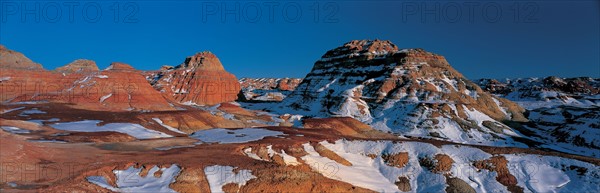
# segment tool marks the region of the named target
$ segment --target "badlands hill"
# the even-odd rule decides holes
[[[202,52],[186,58],[183,63],[175,67],[171,67],[165,66],[159,71],[151,74],[147,76],[153,86],[167,97],[172,100],[182,103],[205,105],[213,105],[229,101],[233,101],[237,99],[237,95],[240,89],[240,85],[235,75],[231,74],[226,71],[218,58],[213,54],[209,52]]]
[[[507,79],[500,81],[493,79],[482,79],[474,80],[483,90],[498,97],[507,98],[523,107],[529,110],[525,113],[529,121],[522,124],[510,124],[520,131],[529,143],[533,143],[542,147],[570,153],[595,157],[600,156],[600,92],[600,80],[588,77],[567,78],[548,77],[542,78]],[[286,80],[287,78],[280,79],[268,78],[243,78],[239,80],[242,85],[242,92],[247,96],[257,96],[246,102],[257,102],[272,101],[268,96],[276,95],[283,99],[292,92],[284,91],[272,86],[274,80]],[[260,92],[265,94],[256,95]]]
[[[523,114],[525,110],[511,101],[489,94],[451,67],[444,57],[421,49],[400,49],[390,41],[374,40],[355,40],[326,52],[294,91],[284,99],[281,105],[267,109],[277,112],[319,117],[352,117],[370,125],[376,129],[407,136],[434,138],[466,143],[505,145],[510,144],[515,145],[511,138],[521,136],[501,122],[506,121],[527,121]]]
[[[0,76],[3,80],[0,85],[3,92],[0,98],[4,103],[41,103],[50,102],[67,104],[76,108],[92,110],[109,111],[121,111],[168,110],[174,109],[162,96],[159,92],[152,88],[150,85],[140,73],[126,64],[118,63],[113,63],[110,67],[102,71],[87,70],[77,67],[73,71],[72,64],[59,68],[55,71],[38,70],[34,71],[19,68],[9,69],[4,69],[0,72]],[[0,63],[3,67],[7,63]]]
[[[8,49],[2,45],[0,65],[2,69],[0,73],[1,81],[0,87],[3,91],[0,97],[0,101],[13,103],[31,101],[64,103],[79,108],[91,110],[118,111],[175,110],[173,103],[217,104],[222,102],[235,101],[240,86],[234,75],[226,72],[216,56],[208,52],[204,52],[187,58],[184,63],[176,67],[160,71],[154,74],[150,82],[141,74],[149,74],[135,69],[126,63],[114,62],[106,70],[99,70],[94,61],[82,59],[76,60],[71,63],[52,71],[45,70],[38,64],[33,62],[22,54]],[[162,89],[163,86],[169,89]]]
[[[64,66],[55,69],[55,71],[63,73],[72,73],[91,72],[95,72],[99,71],[99,69],[96,64],[95,61],[83,59],[78,59]]]

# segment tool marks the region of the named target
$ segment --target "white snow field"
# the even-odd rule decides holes
[[[301,158],[314,170],[329,178],[349,183],[356,186],[379,192],[400,192],[394,183],[400,177],[404,176],[410,180],[411,192],[444,192],[446,187],[446,179],[442,174],[432,173],[419,164],[419,158],[432,157],[438,154],[445,154],[454,160],[451,171],[451,177],[459,178],[468,184],[477,192],[508,192],[507,188],[496,180],[497,173],[486,170],[479,170],[472,165],[474,161],[489,159],[492,155],[476,148],[451,145],[444,145],[439,148],[431,144],[416,142],[407,142],[395,143],[388,141],[357,141],[339,140],[332,143],[324,141],[319,143],[353,164],[350,166],[346,166],[318,154],[310,144],[304,144],[304,149],[308,154]],[[508,166],[511,174],[517,178],[519,186],[523,188],[525,192],[598,192],[598,187],[592,185],[600,183],[600,167],[592,164],[571,159],[549,156],[503,154],[509,162]],[[366,155],[371,154],[379,155],[399,153],[400,152],[407,152],[410,160],[403,168],[388,166],[380,156],[373,159]],[[568,170],[570,166],[585,168],[587,174],[579,174],[573,170]]]
[[[176,176],[179,175],[181,168],[175,164],[174,164],[167,168],[160,168],[157,166],[152,167],[144,177],[140,176],[141,168],[136,168],[132,166],[125,170],[114,170],[113,172],[116,176],[116,187],[114,187],[108,183],[105,177],[101,176],[93,176],[87,177],[88,181],[99,186],[115,192],[136,193],[166,193],[177,192],[168,187],[171,183],[175,182]],[[159,177],[155,177],[155,173],[159,171],[163,172]]]
[[[138,124],[126,123],[110,123],[100,126],[97,125],[102,122],[98,120],[86,120],[82,121],[72,122],[56,123],[49,125],[56,129],[68,131],[88,132],[92,132],[111,131],[127,134],[138,139],[144,139],[165,138],[172,137],[172,136],[161,132],[147,129],[142,126]]]
[[[227,166],[213,165],[214,166],[209,166],[204,169],[205,174],[207,179],[209,183],[210,191],[214,193],[223,193],[222,187],[227,184],[232,183],[236,183],[240,187],[246,184],[250,180],[256,178],[256,176],[252,175],[250,170],[240,170],[236,173],[232,172],[235,168],[231,166]]]

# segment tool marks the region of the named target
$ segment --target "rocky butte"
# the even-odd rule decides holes
[[[148,78],[153,86],[169,99],[181,103],[203,105],[212,105],[235,100],[240,89],[240,85],[236,77],[232,74],[226,71],[218,58],[211,52],[205,51],[186,58],[183,63],[175,67],[164,67],[148,76]]]
[[[420,49],[400,49],[390,41],[376,40],[355,40],[328,51],[318,60],[299,86],[283,101],[283,105],[273,111],[277,111],[323,117],[332,116],[352,117],[369,124],[377,129],[412,136],[430,137],[470,143],[502,143],[511,136],[519,136],[501,122],[506,120],[527,121],[523,114],[525,110],[511,101],[491,95],[469,80],[451,66],[443,56]]]

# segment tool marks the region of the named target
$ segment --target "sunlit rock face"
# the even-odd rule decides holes
[[[470,143],[504,143],[505,139],[516,135],[510,128],[500,122],[504,120],[526,121],[523,115],[524,109],[512,102],[492,95],[484,91],[453,68],[443,56],[420,49],[400,49],[390,41],[374,40],[354,40],[325,53],[298,87],[283,101],[283,105],[274,111],[285,111],[296,112],[318,117],[337,116],[352,117],[369,124],[377,129],[412,136],[421,136],[445,139]]]
[[[302,78],[241,78],[239,81],[241,86],[241,90],[238,96],[238,101],[281,101],[289,94],[302,82]]]
[[[23,63],[24,59],[7,61],[3,59],[0,74],[0,99],[3,103],[36,102],[45,102],[62,103],[76,108],[83,109],[105,111],[140,111],[173,110],[174,108],[166,101],[164,97],[149,84],[139,71],[127,64],[116,62],[111,64],[106,70],[99,71],[94,61],[84,60],[78,60],[71,63],[54,71],[45,71],[41,66],[37,67],[37,63],[29,62],[31,64],[24,68]],[[23,56],[20,52],[8,51],[12,56]]]
[[[43,69],[42,65],[34,62],[21,53],[16,51],[10,50],[4,46],[0,44],[0,69],[4,70],[5,69],[13,69],[36,70],[43,70]]]
[[[64,66],[55,69],[56,72],[65,73],[72,73],[91,72],[95,72],[99,71],[99,69],[96,64],[95,61],[83,59],[78,59]]]
[[[164,67],[159,71],[148,76],[153,86],[162,93],[167,98],[183,103],[203,105],[210,105],[237,100],[237,95],[240,89],[240,85],[236,77],[232,74],[226,71],[218,58],[213,54],[209,52],[201,52],[189,57],[181,64],[175,67]]]

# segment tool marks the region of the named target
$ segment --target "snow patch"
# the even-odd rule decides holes
[[[383,176],[377,168],[373,166],[373,160],[365,156],[357,154],[338,154],[353,164],[350,166],[339,164],[335,161],[325,157],[323,157],[309,144],[303,144],[305,152],[309,153],[301,158],[314,170],[322,174],[326,177],[331,179],[338,180],[349,183],[353,185],[380,192],[398,192],[398,189],[396,185],[388,180],[385,176]]]
[[[540,156],[524,155],[519,156],[513,155],[504,155],[511,165],[515,168],[520,168],[510,172],[513,172],[518,181],[518,185],[527,189],[532,192],[557,192],[570,181],[569,176],[559,169],[552,167]]]
[[[257,178],[253,175],[250,170],[239,170],[236,174],[232,171],[236,168],[229,166],[212,165],[214,166],[209,166],[204,169],[205,174],[210,187],[210,191],[214,193],[219,193],[223,192],[222,187],[227,184],[232,183],[238,184],[239,187],[244,186],[249,180]]]
[[[171,131],[182,134],[187,134],[181,131],[176,128],[174,128],[170,126],[163,123],[163,121],[158,118],[151,118],[162,126],[166,128]]]
[[[132,166],[125,170],[114,170],[113,172],[116,176],[116,187],[114,187],[108,183],[105,177],[101,176],[90,176],[86,178],[88,182],[115,192],[162,192],[176,192],[168,186],[175,181],[176,177],[181,171],[180,167],[174,164],[167,168],[159,168],[157,165],[151,168],[146,176],[142,177],[140,175],[142,168],[136,168]],[[154,174],[159,171],[163,172],[159,177],[155,177]]]
[[[5,109],[0,111],[0,114],[3,114],[18,110],[24,109],[26,107],[16,107],[18,108],[9,109]]]
[[[99,101],[99,102],[103,103],[104,101],[112,96],[112,93],[109,94],[104,96],[102,96]]]
[[[34,114],[45,114],[47,113],[36,108],[32,108],[34,109],[25,110],[20,113],[19,116],[28,116]]]
[[[256,160],[260,160],[265,161],[264,159],[260,158],[257,154],[253,153],[252,152],[252,148],[247,148],[243,150],[244,154],[245,154],[249,157]]]
[[[102,122],[98,120],[83,120],[85,121],[69,122],[51,124],[50,126],[56,129],[68,131],[89,132],[114,131],[113,132],[125,133],[138,139],[144,139],[163,138],[172,137],[172,136],[158,131],[150,130],[138,124],[126,123],[110,123],[100,126],[97,125]]]
[[[10,126],[1,126],[1,129],[7,132],[15,134],[27,134],[32,132],[29,130],[16,127]]]

